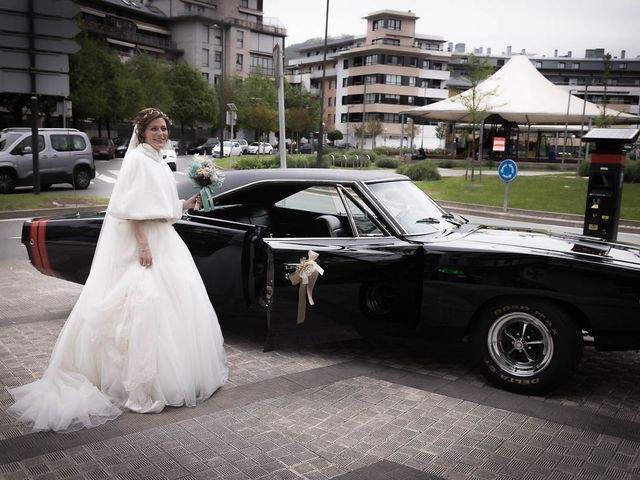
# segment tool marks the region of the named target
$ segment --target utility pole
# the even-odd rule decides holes
[[[322,162],[324,127],[324,97],[325,85],[326,63],[327,52],[328,32],[329,0],[326,0],[325,34],[324,41],[324,46],[322,72],[320,106],[320,119],[319,130],[318,147],[316,161],[316,167],[321,169]]]

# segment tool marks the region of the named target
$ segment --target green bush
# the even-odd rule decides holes
[[[398,167],[400,163],[396,158],[392,158],[387,156],[381,156],[375,161],[375,165],[379,168],[396,168]]]
[[[431,181],[440,180],[441,176],[438,172],[437,167],[431,160],[424,160],[404,167],[400,173],[407,175],[412,181],[431,180]]]
[[[452,168],[455,166],[455,162],[451,159],[446,159],[438,162],[440,168]]]
[[[264,157],[255,155],[257,156],[243,156],[237,160],[235,164],[235,168],[240,170],[251,169],[257,169],[268,168],[270,167],[269,162],[273,157]]]
[[[625,168],[624,179],[625,182],[636,183],[640,183],[640,161],[636,160],[637,161],[630,161],[625,164]]]
[[[579,176],[583,177],[587,177],[589,176],[590,162],[588,161],[582,161],[579,166],[578,173]]]

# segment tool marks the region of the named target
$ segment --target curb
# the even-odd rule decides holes
[[[578,228],[583,228],[584,224],[584,217],[576,214],[566,214],[551,212],[509,208],[506,213],[499,207],[487,206],[447,201],[438,201],[437,203],[449,210],[455,213],[483,216],[488,216],[494,218],[501,218],[507,220],[537,223],[548,224]],[[618,231],[627,233],[640,234],[640,221],[628,220],[619,220]]]
[[[101,211],[106,209],[108,205],[79,205],[72,207],[60,207],[26,210],[4,211],[0,211],[0,219],[14,219],[27,218],[42,217],[62,215],[66,215],[74,213]]]
[[[511,208],[504,213],[500,207],[487,206],[448,201],[436,201],[443,207],[455,213],[499,218],[507,220],[557,225],[578,228],[582,228],[584,223],[584,217],[579,215]],[[101,211],[106,209],[108,205],[80,205],[76,207],[58,207],[45,209],[23,210],[0,212],[0,219],[16,219],[65,215],[77,213]],[[640,234],[640,221],[620,220],[618,231],[633,234]]]

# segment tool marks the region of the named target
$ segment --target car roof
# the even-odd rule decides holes
[[[361,170],[328,169],[322,168],[318,169],[310,168],[304,169],[292,168],[286,169],[257,169],[241,170],[225,172],[225,177],[221,187],[214,190],[214,197],[217,204],[254,203],[273,203],[305,188],[307,184],[332,184],[341,183],[350,184],[360,182],[396,181],[409,179],[407,177],[390,171],[380,170],[365,171]]]

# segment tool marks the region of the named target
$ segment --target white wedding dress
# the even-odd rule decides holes
[[[228,374],[222,336],[218,321],[190,252],[171,224],[182,216],[182,203],[178,197],[173,175],[157,151],[146,143],[129,150],[110,200],[89,277],[56,342],[49,365],[41,380],[9,390],[16,401],[7,412],[35,430],[69,431],[97,426],[120,415],[122,408],[138,412],[159,412],[166,406],[192,406],[210,396],[225,383]],[[153,265],[147,269],[139,264],[136,241],[130,220],[146,220],[144,226],[153,257]]]

